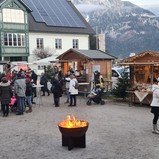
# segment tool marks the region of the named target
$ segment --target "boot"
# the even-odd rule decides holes
[[[27,113],[31,113],[32,111],[32,107],[28,107],[30,108],[25,112]]]
[[[42,96],[45,96],[45,93],[44,90]]]
[[[153,124],[153,128],[152,133],[159,134],[159,131],[157,129],[157,124]]]

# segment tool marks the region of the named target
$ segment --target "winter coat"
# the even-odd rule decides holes
[[[151,106],[155,107],[159,107],[159,86],[154,84],[153,86],[152,84],[153,98],[151,104]]]
[[[14,83],[14,91],[17,96],[21,97],[25,97],[26,88],[26,84],[25,79],[16,79]]]
[[[59,81],[55,79],[54,80],[52,84],[52,93],[53,93],[55,98],[61,97],[63,93],[62,87]]]
[[[48,81],[45,75],[43,75],[40,80],[40,84],[43,85],[42,90],[43,91],[47,91],[48,89],[47,83]]]
[[[2,83],[1,81],[0,86],[0,98],[1,104],[9,104],[11,101],[12,93],[12,91],[9,80],[7,83]]]
[[[26,90],[25,95],[28,96],[32,96],[33,88],[32,83],[30,82],[26,82]]]
[[[38,77],[36,73],[35,75],[34,71],[31,76],[31,79],[33,79],[33,83],[36,84],[37,84],[37,79]]]
[[[71,95],[77,95],[78,93],[78,89],[75,89],[75,83],[78,82],[76,78],[74,78],[70,80],[69,91]]]

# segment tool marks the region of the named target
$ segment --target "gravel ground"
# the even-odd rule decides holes
[[[46,96],[42,98],[43,105],[34,105],[32,113],[21,116],[17,116],[13,113],[10,113],[8,118],[0,116],[0,159],[71,159],[159,159],[159,135],[151,133],[152,125],[152,118],[153,116],[150,112],[150,107],[138,106],[130,106],[126,103],[119,103],[106,100],[106,105],[101,105],[93,104],[87,107],[85,98],[78,97],[78,102],[77,107],[69,107],[64,103],[66,99],[65,96],[61,98],[61,103],[60,107],[54,107],[53,104],[52,95],[50,96]],[[86,133],[86,148],[74,148],[69,152],[67,147],[62,147],[62,143],[61,134],[58,128],[57,124],[66,118],[67,114],[74,114],[79,119],[89,121],[89,127]]]

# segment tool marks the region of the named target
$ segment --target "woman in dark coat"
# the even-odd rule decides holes
[[[42,96],[45,96],[45,92],[47,92],[49,97],[50,93],[50,92],[47,85],[48,80],[47,79],[45,73],[42,73],[41,76],[40,80],[40,84],[44,86],[41,88],[42,93],[43,92]]]
[[[9,113],[9,104],[11,101],[12,94],[12,90],[10,84],[10,82],[6,79],[8,78],[4,77],[1,79],[0,88],[0,99],[2,108],[3,116],[3,117],[5,116],[7,117]]]
[[[59,107],[60,97],[61,97],[63,92],[61,84],[58,78],[58,74],[55,74],[55,76],[52,82],[51,81],[52,85],[52,89],[51,90],[53,94],[54,101],[55,107]]]

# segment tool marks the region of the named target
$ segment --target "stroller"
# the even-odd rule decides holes
[[[89,93],[87,97],[88,99],[88,100],[86,104],[89,105],[93,104],[92,103],[92,101],[97,104],[99,104],[104,105],[105,103],[104,99],[103,101],[102,98],[102,97],[104,93],[104,88],[98,88],[98,90],[94,91],[93,89],[90,94]]]
[[[16,97],[13,95],[11,99],[11,101],[9,105],[10,106],[10,110],[13,112],[16,112],[17,107],[16,102]]]

